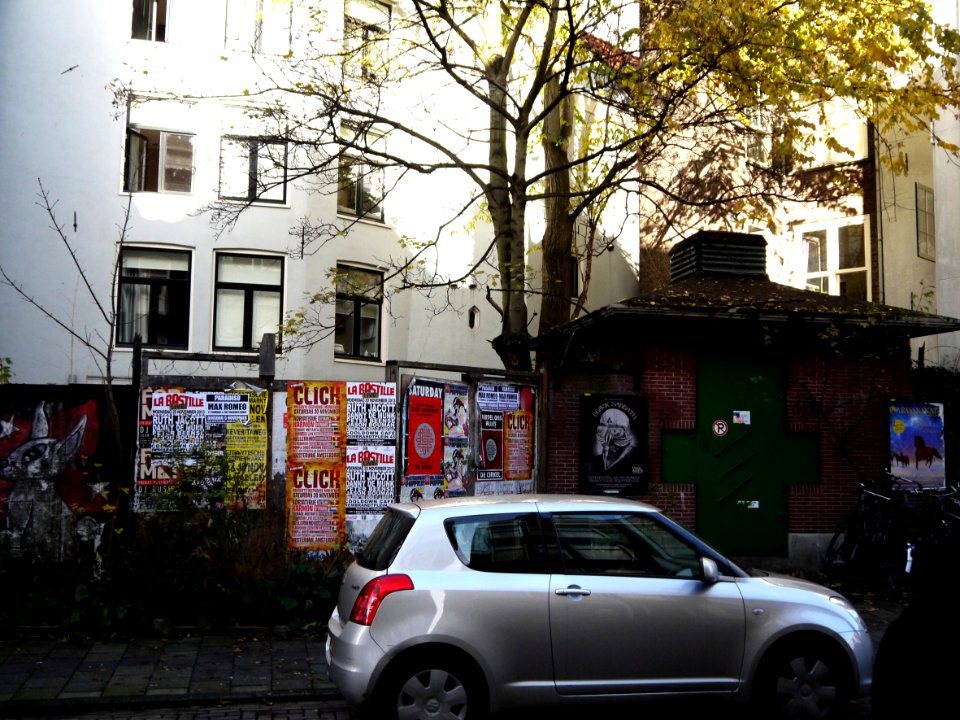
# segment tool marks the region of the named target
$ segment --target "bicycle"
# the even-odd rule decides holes
[[[826,559],[828,570],[842,582],[855,582],[882,592],[891,592],[902,588],[912,575],[917,556],[930,556],[946,547],[955,547],[960,541],[960,502],[955,487],[943,492],[925,490],[921,483],[886,472],[883,478],[883,485],[871,488],[861,482],[857,503],[844,525],[836,532],[827,548]]]

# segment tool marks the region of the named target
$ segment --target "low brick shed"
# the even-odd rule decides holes
[[[889,408],[891,400],[917,401],[912,384],[910,339],[960,329],[955,319],[793,288],[770,282],[765,271],[765,242],[757,235],[701,232],[676,246],[671,253],[672,281],[659,291],[610,305],[540,337],[536,348],[544,352],[544,489],[553,492],[598,491],[585,479],[584,460],[594,429],[581,420],[586,397],[641,398],[645,414],[636,428],[646,452],[641,489],[632,495],[656,504],[730,554],[784,559],[792,565],[816,565],[827,541],[855,501],[859,482],[883,473],[889,462]]]

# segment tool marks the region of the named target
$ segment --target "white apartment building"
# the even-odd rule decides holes
[[[472,189],[456,174],[397,177],[366,164],[363,157],[343,156],[328,177],[296,178],[294,148],[268,127],[260,94],[264,73],[281,72],[301,47],[314,3],[322,13],[323,43],[349,43],[359,34],[383,31],[409,8],[377,0],[98,0],[91,2],[7,0],[0,5],[0,135],[1,267],[34,303],[0,283],[0,357],[9,358],[15,383],[100,383],[105,365],[92,350],[114,349],[113,375],[128,382],[135,336],[170,360],[155,364],[155,373],[221,376],[246,375],[256,363],[261,336],[304,307],[325,327],[309,349],[278,350],[276,378],[382,379],[386,360],[498,368],[501,363],[488,342],[500,332],[500,317],[486,298],[485,280],[465,273],[480,261],[492,238],[488,225],[468,217],[451,226],[450,213]],[[636,235],[625,232],[594,265],[593,307],[636,293]],[[410,244],[443,236],[438,250],[415,257],[437,272],[465,280],[428,297],[414,291],[392,294],[389,267],[416,254]],[[228,228],[214,224],[211,207],[245,208]],[[83,273],[79,273],[39,194],[42,189]],[[455,126],[460,105],[440,103],[438,108]],[[324,240],[311,242],[306,226],[325,228]],[[531,231],[527,244],[535,256],[539,232]],[[108,317],[116,311],[116,329],[111,338]],[[119,277],[113,278],[114,257],[120,251]],[[342,273],[336,288],[330,278],[334,268]],[[384,285],[384,292],[353,290]],[[321,292],[323,301],[306,301]]]

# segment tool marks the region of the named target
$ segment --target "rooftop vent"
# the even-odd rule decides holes
[[[710,231],[701,231],[674,246],[670,251],[671,281],[675,281],[694,274],[715,274],[766,277],[766,241],[762,236],[753,234]]]

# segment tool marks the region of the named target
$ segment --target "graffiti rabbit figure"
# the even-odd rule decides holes
[[[30,438],[12,451],[0,463],[0,476],[12,480],[14,484],[10,494],[5,534],[9,538],[11,555],[22,555],[28,544],[35,544],[49,558],[63,559],[64,538],[72,534],[73,515],[56,491],[54,481],[65,470],[80,448],[87,422],[86,417],[81,417],[64,438],[49,437],[49,425],[45,406],[42,402],[36,407]]]

